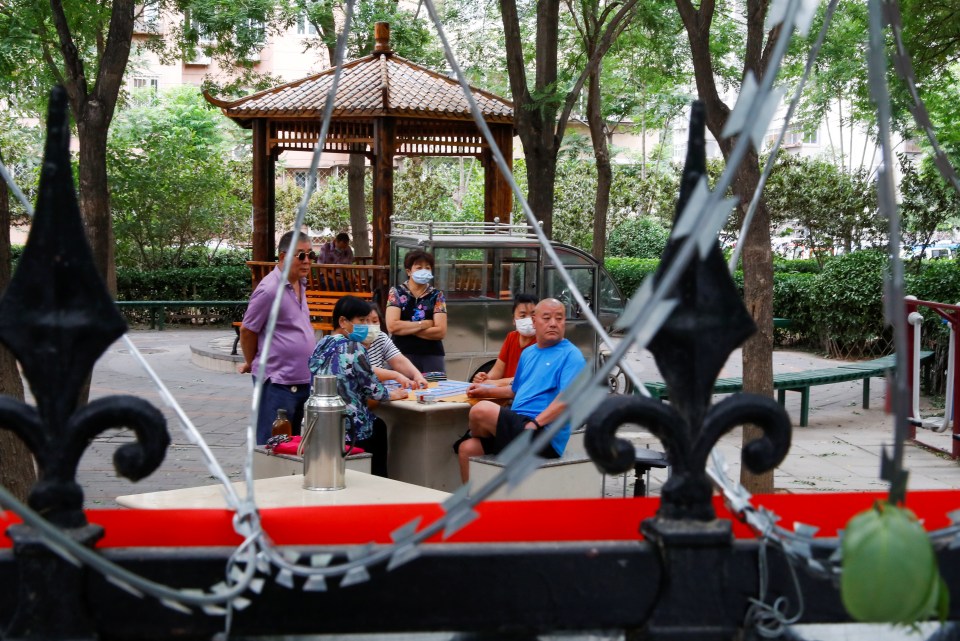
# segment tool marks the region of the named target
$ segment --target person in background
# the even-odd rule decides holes
[[[380,330],[379,325],[367,325],[366,319],[370,312],[370,304],[357,297],[346,295],[337,301],[332,314],[334,331],[318,341],[308,362],[309,371],[312,375],[323,374],[336,376],[339,394],[346,406],[345,412],[350,422],[350,442],[372,454],[371,468],[372,474],[385,477],[387,473],[387,436],[386,425],[370,411],[367,400],[384,401],[406,399],[409,391],[401,387],[389,392],[374,374],[368,360],[365,345],[373,342]]]
[[[385,313],[387,328],[396,346],[420,372],[446,372],[442,340],[446,337],[447,327],[447,310],[444,292],[429,285],[433,278],[434,258],[431,254],[422,250],[414,250],[405,255],[404,267],[409,280],[390,289]]]
[[[366,346],[369,360],[374,372],[380,381],[395,380],[402,388],[425,389],[428,384],[422,374],[400,351],[386,333],[380,332],[368,347]],[[381,326],[379,311],[375,305],[371,305],[371,311],[366,320],[369,325]],[[389,365],[389,370],[384,366]]]
[[[269,313],[278,289],[284,288],[273,338],[265,367],[256,428],[256,442],[260,445],[265,444],[270,437],[278,409],[285,409],[291,422],[293,435],[300,434],[304,403],[310,392],[311,376],[306,362],[315,340],[305,293],[310,266],[315,258],[309,237],[290,230],[281,237],[278,247],[278,264],[258,285],[251,297],[240,328],[240,340],[244,361],[237,368],[239,373],[252,373],[256,381]],[[282,270],[288,258],[292,263],[286,282],[281,282]],[[288,254],[292,238],[295,249]]]
[[[538,302],[533,315],[536,338],[536,345],[522,353],[517,371],[511,386],[490,388],[473,383],[467,390],[467,397],[482,397],[513,398],[512,408],[508,409],[488,400],[482,400],[472,407],[468,417],[469,433],[455,443],[454,448],[458,454],[462,480],[466,484],[469,474],[469,459],[475,456],[498,453],[525,430],[542,431],[564,411],[566,405],[558,397],[580,373],[586,362],[579,350],[568,340],[564,338],[566,309],[560,301],[549,298]],[[539,453],[544,458],[559,458],[563,453],[570,435],[570,424],[565,424]]]
[[[500,386],[509,386],[512,382],[523,350],[535,343],[535,333],[532,316],[535,307],[538,301],[537,297],[531,294],[520,293],[515,296],[513,307],[513,323],[516,329],[508,333],[499,353],[497,360],[489,372],[478,372],[473,379],[472,383]]]
[[[350,237],[345,231],[337,234],[334,240],[326,242],[321,245],[317,262],[321,264],[352,264],[354,259],[353,249],[350,246]]]

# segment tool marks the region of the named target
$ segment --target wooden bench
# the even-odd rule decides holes
[[[869,410],[870,377],[883,377],[895,364],[894,355],[884,357],[855,363],[849,363],[833,368],[826,368],[796,372],[782,372],[774,375],[774,388],[778,393],[778,402],[784,406],[786,391],[799,392],[801,397],[800,427],[808,426],[810,387],[857,380],[863,380],[862,407]],[[743,386],[742,377],[717,378],[713,388],[713,394],[735,393],[741,391]],[[663,401],[669,395],[665,382],[646,382],[644,384],[654,398]],[[922,361],[932,356],[933,351],[922,351],[920,357]]]

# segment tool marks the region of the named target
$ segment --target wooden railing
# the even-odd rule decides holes
[[[312,264],[310,274],[308,278],[308,289],[329,292],[341,292],[345,294],[353,292],[375,293],[378,288],[387,285],[388,266],[368,265]],[[256,288],[262,278],[276,267],[276,262],[258,261],[246,261],[251,271],[252,287]]]

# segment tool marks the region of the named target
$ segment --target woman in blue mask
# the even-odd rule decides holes
[[[447,312],[444,292],[432,286],[434,258],[431,254],[422,250],[414,250],[405,255],[404,266],[408,279],[390,290],[385,313],[387,328],[395,345],[413,364],[421,372],[445,372],[443,340],[447,330]]]
[[[333,315],[334,331],[319,340],[309,360],[311,375],[322,374],[337,376],[339,395],[346,405],[346,413],[350,421],[350,437],[352,444],[372,454],[372,474],[386,477],[387,443],[386,425],[370,411],[367,400],[398,400],[408,397],[408,389],[387,390],[377,379],[369,363],[364,345],[372,342],[380,332],[380,325],[369,325],[364,322],[372,309],[368,302],[353,296],[342,296],[334,306]]]

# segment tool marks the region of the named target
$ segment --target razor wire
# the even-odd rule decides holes
[[[388,571],[417,557],[417,545],[441,531],[445,539],[478,516],[472,508],[503,485],[515,486],[540,463],[535,454],[565,423],[585,420],[606,396],[602,383],[632,344],[644,348],[677,304],[668,296],[696,251],[703,255],[709,250],[734,204],[722,196],[732,180],[732,169],[739,165],[751,140],[758,148],[780,96],[771,86],[794,26],[801,30],[809,27],[811,0],[775,0],[770,15],[779,16],[785,27],[778,38],[770,67],[760,86],[750,74],[723,135],[741,134],[716,188],[711,192],[701,180],[671,234],[679,244],[676,256],[656,285],[649,276],[631,299],[616,327],[630,329],[610,356],[593,375],[584,372],[561,398],[576,400],[534,440],[526,431],[497,457],[506,468],[472,495],[467,483],[442,504],[444,515],[419,530],[421,516],[393,530],[391,545],[376,550],[373,543],[348,549],[346,563],[331,565],[333,554],[304,554],[292,550],[276,551],[260,524],[253,495],[252,464],[252,430],[259,401],[255,390],[247,442],[248,446],[245,479],[249,492],[241,503],[221,470],[216,475],[227,488],[227,502],[235,511],[234,528],[246,538],[233,555],[229,574],[233,584],[224,582],[211,588],[212,595],[195,590],[174,590],[135,576],[73,541],[0,487],[0,497],[26,522],[37,527],[53,550],[69,560],[82,560],[132,592],[150,594],[170,608],[185,604],[201,607],[209,614],[225,614],[214,605],[227,603],[239,609],[249,602],[239,595],[247,588],[259,593],[264,579],[255,577],[252,568],[267,574],[271,563],[281,569],[275,580],[281,585],[293,589],[293,575],[308,576],[304,590],[326,590],[325,576],[343,575],[341,587],[370,579],[366,567],[386,560]],[[803,525],[794,534],[776,525],[777,516],[768,511],[751,507],[749,494],[741,485],[719,481],[711,474],[729,502],[761,536],[780,540],[789,557],[804,561],[809,570],[831,576],[839,570],[808,555],[816,527]],[[424,0],[479,127],[489,143],[499,169],[507,179],[546,252],[557,265],[559,274],[593,323],[598,323],[546,239],[485,124],[464,76],[454,58],[432,0]],[[303,201],[298,209],[295,227],[298,231],[315,184],[315,175],[329,123],[353,7],[349,0],[346,24],[338,40],[336,72],[326,104],[321,132],[314,154]],[[141,364],[147,367],[166,402],[174,407],[186,431],[197,439],[212,471],[220,467],[194,426],[130,340],[125,338]],[[952,537],[952,545],[960,545],[960,511],[950,514],[955,524],[930,536]],[[274,330],[279,304],[275,298],[268,326],[267,346]],[[288,276],[291,263],[287,261],[282,277]],[[2,165],[4,179],[12,182]],[[307,557],[310,567],[299,564]],[[245,561],[245,571],[235,565]]]

